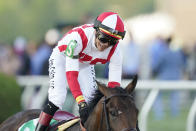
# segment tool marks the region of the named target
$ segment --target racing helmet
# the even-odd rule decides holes
[[[125,35],[126,31],[124,29],[124,24],[122,20],[117,13],[111,12],[105,12],[101,14],[100,14],[96,19],[94,23],[94,27],[95,29],[100,31],[114,38],[119,39],[123,39]]]

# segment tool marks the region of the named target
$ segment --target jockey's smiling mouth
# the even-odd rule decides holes
[[[96,33],[95,45],[99,51],[103,51],[109,47],[115,45],[117,42],[118,44],[118,39],[115,39],[110,37],[105,34],[100,32],[100,31],[97,30]]]
[[[109,47],[110,46],[109,42],[106,43],[102,43],[97,37],[95,40],[95,45],[99,51],[103,51]]]

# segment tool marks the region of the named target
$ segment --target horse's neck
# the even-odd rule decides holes
[[[102,115],[102,104],[100,100],[95,107],[93,111],[89,116],[85,124],[86,129],[90,131],[100,131],[101,125],[101,120],[102,122],[104,121],[100,119],[103,119],[100,117],[104,117]]]

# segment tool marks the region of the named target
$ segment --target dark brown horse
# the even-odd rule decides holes
[[[138,110],[135,105],[132,95],[133,90],[134,91],[137,81],[137,75],[129,85],[125,88],[124,89],[120,87],[113,88],[109,88],[104,85],[97,82],[98,88],[98,89],[94,95],[93,99],[89,102],[89,112],[90,112],[87,120],[84,125],[87,130],[88,131],[135,131],[139,130],[137,127]],[[18,113],[15,115],[9,118],[0,125],[0,131],[16,131],[23,123],[27,121],[38,117],[40,112],[40,110],[28,110],[30,111],[25,111]],[[80,131],[80,126],[79,122],[67,129],[67,131]],[[54,127],[48,130],[51,130],[49,131],[55,130]]]

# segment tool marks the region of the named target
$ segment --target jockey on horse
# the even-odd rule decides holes
[[[79,113],[81,120],[81,124],[84,124],[87,118],[88,114],[88,102],[97,87],[95,77],[94,64],[105,64],[109,61],[109,78],[108,87],[113,88],[117,86],[120,86],[121,82],[122,56],[120,50],[119,44],[119,40],[124,38],[125,34],[124,25],[122,20],[117,13],[111,12],[104,12],[98,16],[93,24],[87,24],[74,28],[67,33],[58,43],[58,45],[54,48],[49,60],[49,69],[50,85],[48,93],[49,93],[48,97],[49,101],[42,111],[39,117],[39,121],[36,127],[36,131],[46,130],[53,116],[58,109],[62,109],[63,104],[65,100],[67,91],[66,88],[66,82],[67,82],[73,96],[78,104],[79,108]]]

